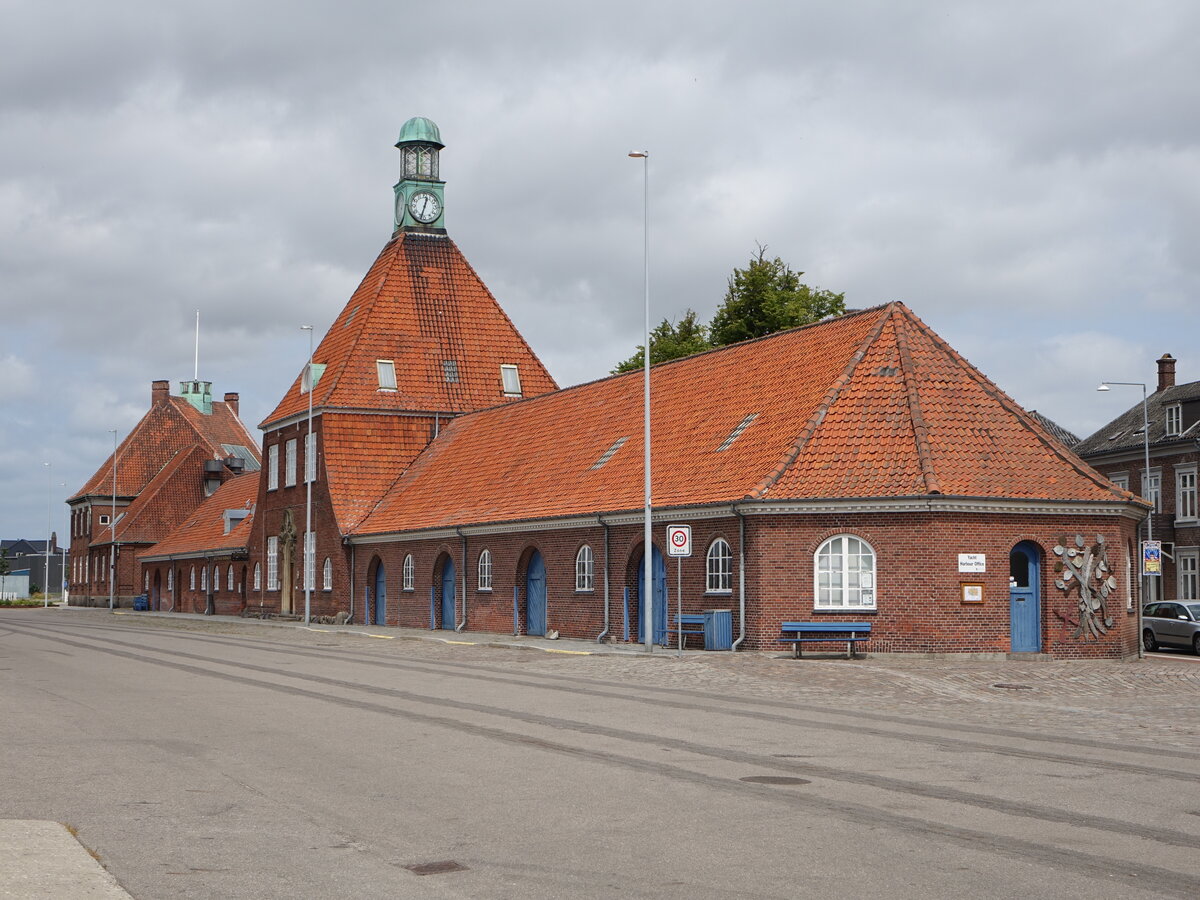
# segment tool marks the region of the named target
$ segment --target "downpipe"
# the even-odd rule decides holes
[[[462,620],[455,625],[454,629],[456,633],[460,633],[464,630],[467,620],[467,553],[468,549],[467,538],[460,528],[456,526],[456,532],[461,539],[462,545],[461,555],[462,561]]]
[[[731,651],[737,651],[746,636],[745,613],[746,606],[745,583],[745,517],[734,504],[730,510],[739,518],[739,559],[738,563],[739,585],[739,637],[731,644]]]
[[[608,635],[610,630],[610,591],[609,568],[609,525],[599,516],[597,521],[604,529],[604,601],[603,605],[604,627],[602,631],[595,639],[597,643],[602,643]]]

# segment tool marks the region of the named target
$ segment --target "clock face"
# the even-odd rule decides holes
[[[408,209],[414,219],[424,224],[428,224],[436,221],[441,212],[440,202],[435,194],[429,191],[417,191],[412,196],[408,204]]]

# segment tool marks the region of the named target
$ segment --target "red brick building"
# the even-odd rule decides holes
[[[238,417],[239,395],[227,392],[222,402],[212,400],[210,381],[182,381],[180,396],[171,396],[168,381],[154,381],[151,387],[150,409],[85,485],[67,501],[70,509],[70,604],[89,606],[108,605],[111,592],[117,605],[130,606],[135,595],[148,592],[149,583],[136,558],[172,531],[226,480],[242,472],[257,470],[260,458],[255,440]]]

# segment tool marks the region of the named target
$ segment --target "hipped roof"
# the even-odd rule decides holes
[[[140,560],[162,559],[172,555],[212,553],[216,555],[247,549],[250,536],[254,501],[257,496],[260,472],[252,472],[228,480],[209,497],[178,527],[151,548],[138,555]],[[226,534],[224,512],[232,509],[243,509],[251,511]]]
[[[660,365],[651,370],[653,505],[676,507],[754,500],[815,500],[943,495],[1066,501],[1124,501],[1133,498],[1091,469],[899,302]],[[642,507],[642,375],[636,371],[453,420],[392,487],[355,533],[364,535],[633,510]],[[623,445],[600,466],[601,457],[623,437]],[[753,416],[731,443],[736,428]]]

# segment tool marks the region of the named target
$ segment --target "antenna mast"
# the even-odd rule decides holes
[[[198,365],[199,343],[200,321],[200,312],[198,308],[196,311],[195,330],[194,368],[194,381],[198,381]]]

